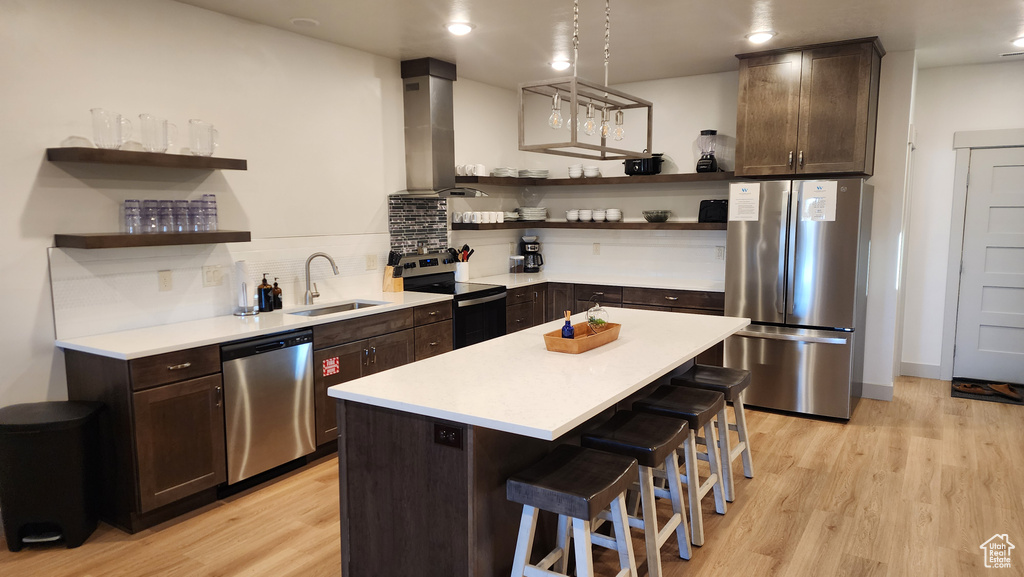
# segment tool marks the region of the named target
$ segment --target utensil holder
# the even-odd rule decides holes
[[[403,292],[404,288],[404,281],[402,277],[394,277],[394,266],[386,266],[385,268],[382,286],[383,292]]]
[[[469,267],[468,262],[456,262],[455,265],[455,282],[469,282]]]

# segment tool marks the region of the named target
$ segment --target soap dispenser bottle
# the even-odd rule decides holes
[[[273,287],[267,282],[267,274],[265,272],[261,283],[257,288],[257,292],[258,304],[260,312],[271,312],[274,310],[273,301]]]
[[[283,293],[282,289],[278,286],[278,277],[275,277],[275,282],[273,283],[272,296],[273,306],[275,310],[281,310],[283,307]]]

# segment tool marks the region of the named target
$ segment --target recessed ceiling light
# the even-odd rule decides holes
[[[775,36],[776,32],[768,30],[769,31],[760,31],[749,34],[745,37],[752,43],[757,44],[761,44],[766,42]]]
[[[565,70],[569,68],[571,64],[566,60],[557,60],[550,63],[551,67],[557,71],[561,71]]]
[[[289,21],[295,26],[298,27],[307,28],[311,28],[316,27],[320,25],[319,21],[315,19],[309,18],[297,17],[299,18],[293,18]]]
[[[465,22],[452,22],[447,25],[448,31],[453,34],[458,36],[462,36],[467,34],[471,32],[474,26]]]
[[[1021,37],[1016,39],[1011,43],[1015,46],[1018,47],[1024,47],[1024,36]]]

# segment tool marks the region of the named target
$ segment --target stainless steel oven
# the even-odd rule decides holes
[[[403,256],[397,266],[402,268],[404,280],[404,290],[440,294],[449,294],[453,296],[453,348],[460,348],[505,335],[506,295],[506,286],[477,283],[455,282],[454,277],[455,264],[448,253],[429,253]]]

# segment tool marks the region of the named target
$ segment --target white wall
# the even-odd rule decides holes
[[[54,347],[54,323],[47,269],[47,249],[58,232],[106,232],[118,230],[118,204],[125,198],[194,198],[203,193],[217,193],[221,228],[251,230],[255,238],[312,235],[355,235],[387,232],[386,194],[405,188],[401,83],[398,62],[165,0],[90,0],[5,0],[0,3],[0,76],[3,80],[0,120],[5,136],[0,142],[0,183],[4,204],[0,214],[0,269],[4,276],[5,329],[0,346],[0,405],[66,397],[63,357]],[[75,134],[92,139],[89,108],[104,107],[134,118],[145,111],[169,118],[184,136],[188,118],[202,118],[218,126],[221,145],[216,155],[248,159],[249,171],[186,171],[46,162],[44,150]]]
[[[908,295],[904,317],[903,362],[908,374],[927,373],[937,375],[941,356],[949,235],[951,220],[955,153],[952,147],[954,131],[1024,128],[1024,61],[996,64],[934,68],[919,71],[914,114],[917,137],[912,188],[912,215],[907,237],[908,249],[906,290]]]

